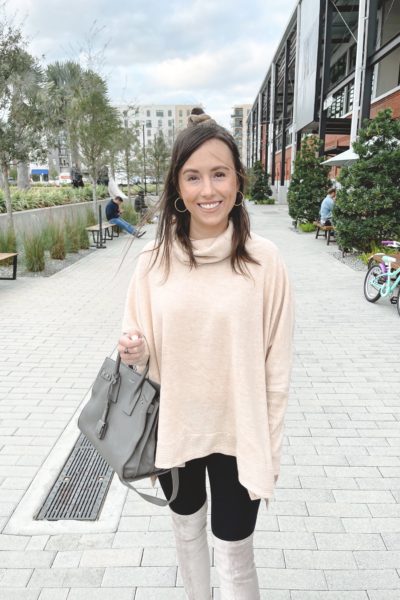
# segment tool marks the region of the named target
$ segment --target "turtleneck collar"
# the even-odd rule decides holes
[[[228,227],[223,233],[216,237],[212,238],[197,240],[192,240],[193,253],[198,264],[207,264],[220,262],[230,257],[232,248],[233,224],[231,220],[229,220]],[[174,256],[181,262],[188,265],[190,264],[189,258],[187,253],[178,240],[175,237],[172,248]]]

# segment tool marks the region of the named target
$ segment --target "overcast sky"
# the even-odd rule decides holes
[[[297,0],[22,0],[8,0],[7,13],[16,15],[16,22],[23,22],[22,29],[30,40],[30,51],[46,63],[58,60],[84,60],[90,38],[93,56],[104,48],[102,73],[107,80],[111,99],[113,103],[132,102],[137,104],[160,103],[201,103],[212,116],[226,126],[230,125],[231,107],[236,104],[253,102],[284,30],[295,7]]]

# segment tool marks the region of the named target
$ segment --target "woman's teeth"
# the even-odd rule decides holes
[[[212,203],[208,203],[200,204],[199,206],[202,208],[207,209],[211,209],[216,208],[219,204],[219,202],[216,202]]]

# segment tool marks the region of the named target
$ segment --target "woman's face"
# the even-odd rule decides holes
[[[189,158],[183,166],[179,173],[178,180],[180,196],[191,216],[190,221],[190,230],[189,234],[192,239],[202,239],[219,236],[227,227],[229,214],[235,203],[239,186],[231,151],[225,143],[217,139],[212,139],[203,143]]]

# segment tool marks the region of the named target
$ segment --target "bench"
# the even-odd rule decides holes
[[[104,247],[106,240],[111,240],[115,237],[119,237],[119,232],[116,224],[110,223],[106,221],[101,224],[102,225],[98,224],[86,227],[87,231],[92,234],[93,244],[98,248]]]
[[[7,261],[9,261],[12,257],[13,264],[12,262],[13,270],[12,277],[0,277],[1,280],[15,280],[17,275],[17,258],[18,254],[16,253],[0,253],[0,262]]]
[[[336,241],[333,235],[332,235],[336,228],[332,225],[324,225],[317,221],[313,221],[315,222],[313,223],[316,227],[316,238],[317,240],[320,235],[324,235],[324,236],[327,240],[327,245],[329,245],[331,241]]]
[[[370,258],[368,262],[368,268],[374,264],[375,263],[383,263],[382,258],[385,254],[383,252],[381,253],[376,253],[372,256]],[[391,255],[395,258],[395,262],[391,264],[391,270],[395,271],[396,270],[400,268],[400,253],[398,253]]]

